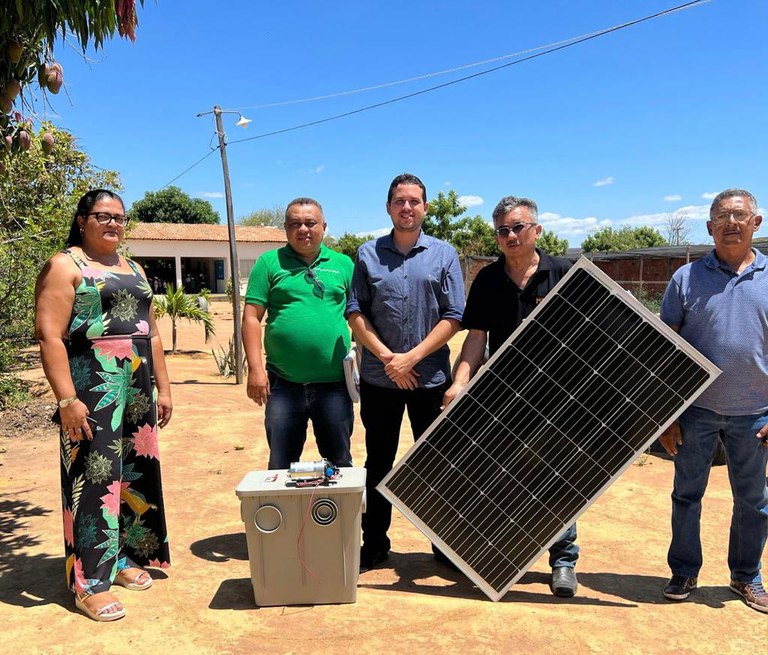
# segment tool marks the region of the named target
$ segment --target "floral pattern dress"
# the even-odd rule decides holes
[[[64,250],[80,268],[83,279],[77,289],[66,342],[71,374],[78,397],[89,408],[93,440],[72,441],[66,433],[60,432],[61,471],[66,570],[69,587],[79,595],[108,591],[118,571],[135,566],[168,567],[170,562],[160,474],[157,419],[149,327],[152,291],[134,263],[128,260],[133,272],[126,275],[89,267],[75,252]]]

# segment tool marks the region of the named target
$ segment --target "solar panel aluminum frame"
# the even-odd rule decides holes
[[[476,373],[470,382],[415,443],[376,488],[386,498],[437,546],[493,601],[499,601],[550,546],[558,540],[564,530],[581,516],[591,505],[695,399],[721,372],[718,368],[691,346],[673,330],[663,323],[630,294],[583,256],[512,334],[489,360]],[[569,515],[556,530],[550,529],[548,538],[506,583],[493,585],[446,543],[419,515],[413,508],[388,486],[415,455],[421,450],[444,421],[450,420],[451,414],[460,404],[461,399],[472,392],[474,387],[482,382],[487,372],[492,371],[496,362],[506,354],[510,347],[530,326],[535,325],[538,315],[545,311],[548,304],[557,300],[560,291],[581,271],[585,271],[610,292],[611,296],[617,298],[675,347],[689,357],[707,378],[685,398],[668,418],[642,444],[613,474],[609,479],[585,500],[581,508]],[[444,461],[444,467],[452,466],[449,461]],[[531,496],[532,500],[538,503],[536,496]],[[546,423],[551,423],[545,414]],[[446,505],[455,512],[446,500]]]

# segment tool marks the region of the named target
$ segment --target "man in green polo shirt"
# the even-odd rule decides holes
[[[300,459],[306,437],[307,424],[311,419],[320,455],[338,466],[351,466],[350,441],[353,425],[353,408],[344,377],[343,360],[350,348],[350,334],[344,315],[353,267],[352,259],[323,245],[326,224],[320,204],[312,198],[295,198],[287,206],[284,225],[289,245],[263,254],[251,271],[245,299],[242,334],[248,365],[247,395],[259,405],[265,405],[265,424],[270,453],[268,468],[285,469]],[[263,341],[261,321],[267,313]],[[262,355],[262,347],[266,354],[266,367]]]

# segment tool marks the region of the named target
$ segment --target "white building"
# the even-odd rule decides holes
[[[150,281],[158,280],[160,286],[169,283],[193,293],[204,287],[215,293],[224,293],[231,275],[228,225],[165,223],[135,223],[129,228],[125,244],[128,255],[142,265]],[[235,226],[240,279],[243,287],[254,264],[263,253],[283,246],[287,242],[283,228],[262,226]]]

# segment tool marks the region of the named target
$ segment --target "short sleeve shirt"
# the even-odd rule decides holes
[[[694,401],[694,405],[723,415],[738,416],[760,414],[768,412],[768,365],[766,349],[766,337],[768,333],[768,258],[754,248],[755,260],[738,274],[717,258],[714,250],[705,257],[680,268],[675,272],[667,287],[661,306],[661,319],[669,325],[679,327],[680,335],[706,357],[722,370],[722,374]]]
[[[520,289],[506,274],[504,255],[479,271],[470,289],[462,321],[462,328],[481,330],[489,334],[489,351],[492,355],[562,278],[572,265],[569,260],[551,256],[536,248],[540,259],[538,269],[530,278],[524,289]]]
[[[264,346],[266,353],[266,367],[284,379],[298,383],[338,382],[344,379],[343,359],[350,349],[350,332],[344,316],[344,312],[350,287],[353,263],[349,257],[323,246],[316,260],[309,266],[287,245],[282,248],[264,253],[256,263],[250,273],[245,302],[265,307],[267,312],[265,325]]]
[[[464,306],[464,292],[462,272],[455,249],[447,243],[422,232],[413,248],[405,256],[397,250],[392,233],[365,243],[359,248],[353,276],[352,287],[346,313],[359,312],[369,320],[381,340],[395,353],[404,353],[421,343],[441,319],[461,320]],[[444,345],[415,365],[421,387],[434,388],[450,380],[449,347]],[[387,375],[380,360],[364,348],[362,353],[361,376],[369,384],[389,388],[397,388]]]

